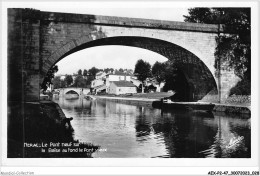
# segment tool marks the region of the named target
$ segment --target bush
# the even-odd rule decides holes
[[[231,89],[230,92],[229,96],[234,95],[251,95],[251,83],[248,79],[244,79],[240,81],[236,84],[236,86]]]

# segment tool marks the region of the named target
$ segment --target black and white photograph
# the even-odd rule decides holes
[[[52,2],[7,4],[4,8],[6,13],[2,20],[2,30],[6,32],[3,41],[1,64],[2,68],[2,84],[1,95],[4,102],[1,118],[2,126],[1,149],[4,153],[6,166],[13,161],[17,161],[17,165],[28,163],[39,166],[49,165],[57,159],[67,164],[58,166],[92,165],[113,166],[113,163],[128,165],[140,163],[140,166],[158,165],[163,166],[201,166],[218,163],[222,166],[254,166],[258,163],[259,139],[258,101],[259,71],[258,51],[259,46],[256,40],[256,25],[252,16],[259,15],[259,3],[228,3],[224,6],[220,3],[214,4],[200,3],[192,4],[172,3],[165,1],[143,2],[139,4],[118,2],[113,4],[100,2],[62,3],[57,1],[54,6]],[[246,175],[259,175],[259,169],[247,171]],[[212,169],[208,169],[205,175],[220,175]],[[238,175],[222,169],[222,175]]]

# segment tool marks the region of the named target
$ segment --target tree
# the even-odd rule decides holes
[[[54,74],[58,71],[58,66],[56,65],[54,65],[47,73],[44,79],[44,80],[41,85],[41,89],[43,89],[44,93],[50,85],[51,83],[52,85],[52,79],[54,78]]]
[[[120,68],[119,70],[120,72],[124,72],[124,69]]]
[[[179,85],[176,85],[176,81],[178,76],[177,70],[178,70],[176,66],[170,61],[166,61],[168,62],[165,62],[165,84],[163,88],[164,91],[167,91],[172,90],[177,91],[175,87]]]
[[[165,80],[165,76],[166,72],[165,71],[166,67],[165,63],[161,63],[157,61],[156,61],[152,68],[152,74],[154,78],[158,81],[160,87],[161,82]]]
[[[147,62],[146,62],[141,59],[139,60],[138,60],[135,66],[135,71],[133,72],[137,75],[138,81],[139,79],[142,83],[142,93],[144,92],[143,87],[144,81],[151,76],[151,65]]]
[[[94,77],[96,76],[96,73],[98,73],[99,69],[95,68],[97,67],[91,67],[93,68],[89,69],[89,74]]]
[[[106,73],[110,72],[109,71],[109,68],[105,68],[104,71]]]
[[[186,22],[199,23],[214,24],[218,22],[217,19],[216,14],[212,12],[212,9],[210,8],[192,8],[188,9],[188,11],[189,15],[187,16],[184,15],[184,21]]]
[[[219,59],[216,60],[215,65],[216,67],[220,67],[220,62],[224,62],[228,63],[228,67],[233,68],[237,76],[241,78],[241,81],[237,83],[237,85],[231,89],[230,94],[249,95],[251,94],[251,21],[250,8],[236,8],[227,10],[226,9],[222,10],[223,22],[225,22],[227,30],[231,31],[234,34],[228,35],[220,35],[217,41],[218,45],[215,54]]]
[[[78,75],[75,79],[73,86],[82,88],[85,87],[86,87],[86,82],[82,75]]]
[[[82,70],[80,68],[78,71],[78,75],[81,75],[82,77]]]
[[[112,68],[105,68],[104,71],[106,73],[113,72],[115,70]]]
[[[67,87],[71,85],[73,83],[73,79],[71,75],[66,75],[64,80],[67,86]]]
[[[111,67],[109,71],[111,72],[114,72],[114,69],[112,68]]]
[[[84,70],[83,72],[83,76],[86,76],[84,77],[88,76],[88,72],[85,68]]]
[[[61,81],[60,76],[56,76],[54,77],[52,83],[53,81],[53,88],[56,89],[61,87]]]
[[[219,75],[220,68],[225,69],[233,68],[237,76],[241,78],[241,81],[237,85],[239,88],[232,89],[235,90],[244,89],[237,92],[232,92],[235,94],[251,94],[251,90],[250,86],[251,82],[251,13],[250,8],[193,8],[189,10],[189,16],[184,16],[186,22],[192,22],[214,24],[224,24],[224,30],[229,34],[221,34],[216,38],[217,43],[217,47],[215,53],[216,60],[215,61],[215,68],[217,69],[216,76],[220,76]],[[227,65],[224,68],[223,65]]]
[[[87,87],[89,87],[91,85],[91,81],[93,81],[94,80],[92,76],[88,76],[86,80],[85,78],[86,86]]]
[[[66,87],[66,83],[65,80],[61,80],[60,88],[65,88]]]

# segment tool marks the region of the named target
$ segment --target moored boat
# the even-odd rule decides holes
[[[170,109],[181,109],[185,110],[202,111],[212,111],[215,105],[215,104],[210,103],[196,102],[174,102],[167,100],[169,101],[157,101],[153,103],[153,106],[156,108],[160,108],[165,109],[163,108]]]

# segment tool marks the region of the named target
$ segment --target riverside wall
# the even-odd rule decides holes
[[[93,152],[81,153],[55,152],[41,152],[40,148],[36,147],[24,147],[24,143],[45,143],[49,144],[50,142],[55,143],[62,143],[60,142],[68,143],[72,142],[77,144],[79,142],[74,138],[73,133],[74,130],[72,126],[66,126],[63,121],[66,117],[62,110],[58,104],[51,101],[42,101],[38,102],[30,102],[19,104],[12,102],[12,104],[9,103],[8,126],[8,131],[7,138],[8,136],[7,149],[7,157],[10,158],[76,158],[89,158],[92,154],[99,147],[87,143],[80,146],[91,149],[94,148]]]

